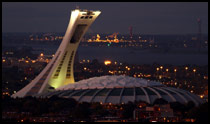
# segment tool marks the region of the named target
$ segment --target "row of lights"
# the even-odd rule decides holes
[[[157,67],[156,69],[158,72],[161,68],[162,71],[163,67],[164,66],[159,66],[161,67]],[[185,66],[185,70],[188,70],[190,68],[186,67]],[[174,72],[177,72],[177,69],[175,67]],[[170,69],[166,68],[166,72],[170,71],[168,70]],[[196,69],[193,69],[193,72],[196,72]]]

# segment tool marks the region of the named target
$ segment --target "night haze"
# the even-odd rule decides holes
[[[71,10],[76,8],[77,5],[80,9],[100,10],[103,12],[98,20],[95,24],[91,26],[88,32],[91,33],[109,33],[118,32],[122,34],[126,34],[129,33],[129,26],[133,26],[133,33],[136,34],[187,34],[191,33],[195,34],[198,30],[197,23],[197,18],[200,18],[202,21],[202,33],[208,33],[208,2],[69,2],[67,3],[63,2],[59,3],[31,2],[22,2],[18,3],[12,2],[11,3],[3,2],[2,5],[2,20],[3,32],[64,32],[69,21],[67,21],[70,17]]]
[[[2,2],[2,9],[2,105],[2,121],[5,122],[202,122],[208,122],[208,114],[208,2],[92,2],[18,2]]]

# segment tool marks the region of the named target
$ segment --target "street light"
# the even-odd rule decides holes
[[[161,75],[162,73],[163,66],[160,66],[161,71]]]
[[[185,70],[188,70],[188,67],[185,67]]]
[[[194,75],[195,76],[196,69],[193,69]]]
[[[169,69],[167,67],[166,70],[166,76],[168,73]]]
[[[186,75],[187,77],[187,72],[188,68],[186,65],[185,69],[186,71]]]
[[[156,67],[157,73],[157,78],[159,74],[158,75],[158,71],[161,69],[157,68]]]
[[[39,55],[42,57],[45,55],[42,53]]]
[[[177,69],[174,69],[175,75],[176,76]]]

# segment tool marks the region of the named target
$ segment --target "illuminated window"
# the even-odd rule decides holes
[[[166,93],[160,90],[155,88],[156,91],[161,95],[168,95]]]
[[[145,95],[144,91],[140,88],[136,88],[136,95]]]
[[[94,89],[89,91],[83,96],[92,96],[97,92],[95,91],[99,91],[96,89]]]
[[[119,96],[121,92],[122,88],[115,88],[117,89],[113,89],[109,95],[112,96]]]
[[[63,93],[62,96],[69,96],[72,92],[73,94],[74,90],[70,90],[68,91]]]
[[[111,89],[104,89],[100,91],[96,96],[106,96],[107,94],[110,90]]]
[[[80,91],[74,94],[73,96],[80,96],[85,92],[87,91],[85,90],[80,90]]]
[[[123,92],[122,96],[133,96],[134,95],[134,91],[133,88],[125,88]]]
[[[149,89],[145,87],[144,89],[145,89],[149,96],[150,95],[156,95],[156,93]]]

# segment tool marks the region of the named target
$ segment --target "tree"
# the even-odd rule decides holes
[[[63,98],[59,97],[56,95],[55,95],[49,98],[49,110],[52,112],[67,111],[71,111],[75,106],[76,108],[77,102],[75,99],[71,98]]]
[[[122,113],[122,117],[128,119],[128,118],[132,118],[133,116],[133,112],[136,106],[134,103],[129,101],[127,104],[122,105],[123,109]]]
[[[153,104],[154,106],[156,104],[161,105],[168,104],[168,100],[167,102],[166,100],[162,98],[159,98],[155,100]]]
[[[184,110],[185,106],[186,105],[179,103],[181,102],[172,102],[171,101],[170,106],[174,111],[180,111],[180,112]]]
[[[73,115],[74,118],[77,119],[81,119],[86,120],[90,119],[90,113],[91,115],[90,108],[90,103],[84,102],[83,103],[79,103],[74,110]]]
[[[188,113],[187,116],[189,118],[195,118],[196,122],[203,122],[208,123],[208,103],[203,103],[205,104],[202,104],[197,107],[192,108]]]
[[[94,115],[98,115],[103,117],[104,116],[108,114],[108,111],[104,109],[102,105],[101,104],[97,102],[98,103],[93,103],[91,104],[91,108],[92,112],[90,112]]]
[[[189,101],[186,106],[187,111],[188,111],[193,108],[195,107],[195,103],[191,101]]]

